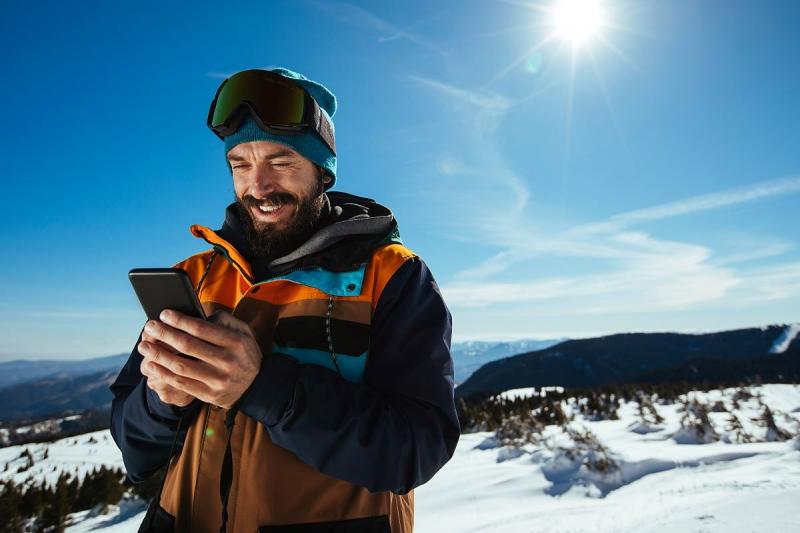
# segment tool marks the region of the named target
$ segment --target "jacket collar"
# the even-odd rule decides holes
[[[230,262],[234,263],[251,283],[300,268],[321,267],[337,271],[342,271],[353,268],[367,259],[370,252],[383,243],[392,242],[402,243],[396,221],[390,209],[368,198],[339,191],[331,191],[323,194],[324,203],[316,231],[303,243],[287,255],[273,259],[267,263],[259,263],[254,257],[243,231],[234,202],[227,206],[222,227],[216,231],[196,223],[189,228],[192,234],[207,241]]]

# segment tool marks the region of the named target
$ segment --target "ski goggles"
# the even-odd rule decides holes
[[[318,134],[336,156],[333,126],[312,96],[299,84],[279,74],[259,69],[251,69],[236,73],[223,81],[218,89],[209,109],[207,125],[220,139],[235,132],[248,112],[263,130],[279,135],[297,135],[312,130]]]

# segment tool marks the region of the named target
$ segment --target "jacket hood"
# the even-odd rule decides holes
[[[370,198],[339,191],[323,192],[323,207],[315,230],[307,240],[287,255],[273,259],[266,263],[255,257],[247,240],[234,202],[226,207],[224,222],[220,229],[214,230],[198,225],[191,226],[192,233],[214,245],[217,252],[222,253],[230,260],[245,262],[251,276],[257,280],[282,274],[292,269],[319,266],[335,271],[344,271],[355,267],[366,260],[370,252],[379,245],[392,242],[401,243],[397,222],[390,209]]]

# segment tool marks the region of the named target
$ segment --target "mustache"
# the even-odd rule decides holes
[[[257,199],[249,195],[245,196],[239,200],[246,207],[257,206],[264,202],[265,202],[271,205],[276,204],[287,204],[296,203],[294,196],[288,193],[276,192],[268,195],[261,199]]]

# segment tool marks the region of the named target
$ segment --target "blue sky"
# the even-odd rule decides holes
[[[454,316],[454,339],[583,336],[629,331],[708,331],[800,321],[800,255],[797,248],[800,189],[800,33],[800,6],[797,2],[605,0],[607,25],[595,39],[574,51],[565,40],[549,39],[552,1],[306,2],[38,2],[3,2],[0,12],[5,127],[2,133],[2,262],[0,266],[0,358],[82,358],[130,351],[145,319],[126,277],[131,267],[168,266],[206,247],[187,230],[194,222],[217,229],[233,193],[221,142],[204,126],[209,103],[223,76],[243,69],[285,65],[329,86],[340,105],[335,116],[339,162],[336,189],[374,198],[394,210],[405,242],[429,264]]]

